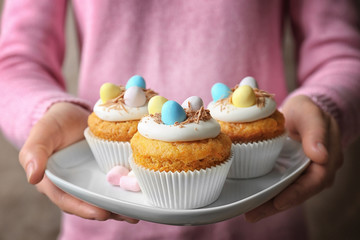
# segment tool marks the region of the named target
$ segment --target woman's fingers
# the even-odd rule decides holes
[[[296,206],[302,203],[312,196],[324,189],[326,185],[326,170],[324,166],[312,163],[306,170],[304,174],[300,176],[297,180],[278,195],[270,201],[252,210],[245,214],[246,219],[250,222],[254,222],[258,221],[263,218],[267,217]]]
[[[285,104],[283,108],[285,116],[286,126],[290,134],[290,137],[298,138],[302,143],[305,154],[313,161],[320,164],[325,164],[328,159],[328,153],[327,149],[328,143],[328,136],[330,124],[330,118],[320,109],[306,96],[296,96]]]
[[[20,151],[19,156],[19,160],[25,171],[27,176],[28,182],[32,184],[37,184],[42,180],[46,166],[49,156],[54,152],[56,148],[59,144],[60,138],[59,133],[60,129],[55,125],[54,127],[46,118],[40,120],[32,129],[28,138],[25,144]]]
[[[53,105],[45,115],[35,125],[30,132],[29,137],[20,151],[19,156],[19,160],[26,173],[29,183],[36,184],[42,180],[48,159],[54,152],[79,140],[83,138],[83,130],[85,129],[87,121],[88,111],[76,105],[69,103],[58,103]]]
[[[82,201],[71,196],[55,186],[49,179],[45,176],[40,183],[36,185],[38,191],[44,194],[64,212],[74,214],[87,219],[106,220],[110,215],[110,213],[91,205],[89,205]]]
[[[138,220],[127,217],[118,215],[97,207],[87,203],[74,197],[70,195],[58,188],[45,176],[41,182],[37,186],[38,191],[44,194],[63,211],[70,214],[73,214],[86,219],[104,221],[108,219],[114,219],[122,221],[126,221],[130,223],[137,223]]]
[[[114,219],[136,224],[138,220],[115,214],[82,201],[66,193],[57,187],[44,175],[48,158],[55,152],[83,138],[83,132],[87,125],[87,119],[89,112],[81,107],[70,103],[57,103],[51,107],[41,120],[40,119],[32,129],[27,140],[19,154],[19,160],[26,172],[29,183],[36,184],[38,190],[44,194],[63,211],[87,219],[92,219],[102,221],[109,219]]]
[[[303,175],[296,181],[287,188],[280,194],[274,199],[274,207],[281,211],[298,205],[302,203],[306,200],[319,192],[324,189],[327,185],[327,169],[322,165],[317,164],[313,163],[308,167]]]
[[[305,153],[312,161],[310,165],[300,177],[272,200],[252,210],[245,214],[247,221],[254,222],[300,204],[332,184],[334,180],[337,169],[341,166],[343,159],[340,140],[340,133],[336,121],[331,117],[324,113],[308,98],[304,96],[297,96],[290,100],[285,104],[283,109],[286,120],[286,126],[291,136],[300,139]]]

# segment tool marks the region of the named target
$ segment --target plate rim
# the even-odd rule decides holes
[[[122,204],[118,207],[125,207],[140,208],[145,211],[150,212],[156,210],[156,212],[165,216],[174,215],[172,216],[187,215],[191,216],[195,214],[211,214],[230,209],[235,208],[251,198],[256,198],[274,189],[279,188],[262,201],[258,206],[272,198],[293,182],[307,167],[310,164],[311,160],[303,154],[304,156],[296,168],[282,179],[278,181],[274,184],[256,193],[241,199],[237,201],[217,206],[197,208],[195,209],[165,209],[148,205],[141,204],[134,202],[109,197],[79,186],[60,177],[55,174],[47,166],[45,173],[51,182],[64,191],[81,200],[100,207],[104,208],[93,202],[101,200],[117,205]],[[68,150],[78,144],[83,144],[83,142],[87,140],[82,140],[65,148],[55,153],[51,156],[49,158],[48,164],[54,161],[54,157],[64,150]],[[190,225],[186,223],[181,223],[174,221],[170,223],[159,221],[155,221],[148,218],[142,218],[143,220],[172,225]],[[92,201],[78,197],[81,195],[88,195]],[[192,225],[198,225],[212,223],[214,222],[205,221],[198,224],[189,224]],[[240,211],[234,215],[239,215],[246,211]],[[75,195],[71,192],[75,192],[78,191],[79,195]],[[235,216],[231,216],[229,217],[222,220],[225,220]],[[284,184],[293,179],[290,183]],[[237,180],[229,179],[235,181]],[[120,214],[122,213],[116,212]]]

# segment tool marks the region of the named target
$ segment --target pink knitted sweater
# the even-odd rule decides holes
[[[234,87],[243,77],[250,75],[257,79],[261,88],[276,94],[276,100],[280,104],[288,94],[285,82],[282,51],[283,23],[286,16],[290,16],[296,41],[297,75],[299,87],[293,94],[304,94],[310,96],[325,110],[336,117],[343,134],[343,142],[347,143],[360,134],[360,36],[357,30],[354,8],[346,1],[326,0],[299,0],[295,1],[275,0],[262,1],[258,0],[169,1],[153,0],[141,1],[73,0],[81,52],[81,59],[78,96],[71,96],[67,93],[61,67],[64,57],[64,22],[66,9],[66,0],[11,0],[6,2],[3,14],[0,44],[0,106],[3,114],[0,120],[0,126],[5,135],[18,147],[23,144],[32,126],[54,102],[70,101],[90,108],[98,98],[99,87],[106,81],[124,85],[131,75],[139,74],[145,77],[148,86],[167,98],[181,102],[189,96],[196,95],[202,97],[207,103],[210,99],[210,87],[218,81]],[[65,214],[62,235],[64,239],[117,239],[123,236],[127,239],[195,239],[233,239],[241,237],[248,239],[304,239],[304,222],[299,209],[294,209],[255,224],[247,224],[239,217],[221,223],[199,227],[175,227],[143,222],[133,226],[121,222],[109,221],[102,223],[84,220]]]

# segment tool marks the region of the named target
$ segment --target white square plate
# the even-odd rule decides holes
[[[112,212],[133,218],[158,223],[174,225],[197,225],[214,223],[231,218],[246,212],[258,206],[274,197],[287,186],[293,182],[306,168],[309,165],[310,161],[305,155],[302,149],[301,144],[288,138],[273,170],[268,174],[264,176],[256,178],[244,180],[227,179],[219,198],[212,204],[199,209],[181,210],[165,209],[154,207],[147,202],[144,196],[141,192],[130,192],[109,184],[106,180],[106,175],[100,170],[86,141],[84,140],[68,147],[58,152],[51,156],[48,162],[46,173],[50,180],[56,185],[64,191],[74,196],[87,202]]]

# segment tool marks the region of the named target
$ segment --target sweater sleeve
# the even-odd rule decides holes
[[[5,3],[2,20],[0,42],[0,89],[2,116],[0,119],[0,127],[6,137],[14,144],[19,147],[23,144],[27,137],[31,128],[41,117],[52,104],[61,101],[69,101],[87,106],[86,102],[69,95],[66,91],[61,67],[64,57],[65,42],[64,37],[64,27],[66,7],[66,0],[10,0]]]
[[[358,29],[358,22],[356,8],[347,0],[338,1],[336,0],[293,0],[290,5],[290,9],[294,33],[297,49],[297,78],[300,87],[289,96],[298,95],[306,95],[312,98],[322,109],[335,117],[341,129],[343,145],[346,145],[359,136],[360,130],[360,37]]]

